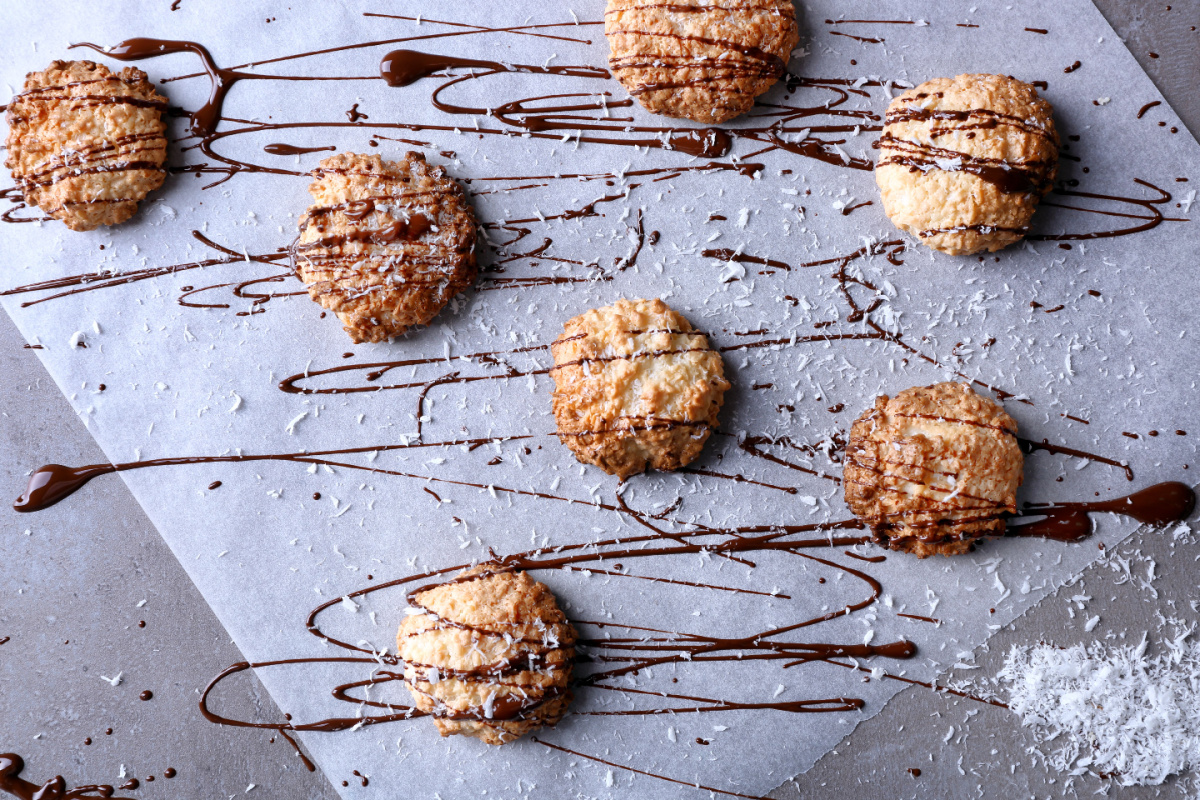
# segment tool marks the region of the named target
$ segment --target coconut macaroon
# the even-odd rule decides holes
[[[300,221],[300,236],[294,247],[295,269],[312,299],[337,315],[353,342],[380,342],[433,319],[452,298],[472,285],[477,277],[475,218],[462,189],[442,168],[428,164],[422,154],[410,152],[399,162],[387,162],[376,156],[347,153],[325,158],[312,173],[314,179],[309,189],[314,201]]]
[[[408,601],[416,612],[405,618],[397,634],[398,654],[404,663],[404,679],[419,710],[431,715],[441,735],[468,735],[494,745],[506,744],[543,726],[556,724],[564,715],[573,696],[569,688],[577,636],[550,590],[524,573],[495,564],[484,564],[463,572],[447,582],[413,594]]]
[[[890,103],[879,142],[880,156],[874,171],[885,211],[896,226],[918,237],[924,245],[952,255],[964,255],[1003,248],[1024,238],[1039,200],[1052,188],[1057,172],[1059,138],[1052,116],[1052,106],[1030,85],[1004,75],[969,74],[931,80],[901,94]]]
[[[88,231],[102,225],[117,225],[134,215],[141,200],[164,182],[167,145],[162,114],[168,107],[166,98],[156,92],[143,71],[130,67],[113,74],[107,67],[88,61],[53,61],[46,70],[27,74],[23,90],[8,103],[7,166],[26,203],[37,206],[75,231]]]
[[[844,478],[845,500],[852,511],[870,527],[877,543],[923,557],[933,554],[954,555],[970,551],[976,539],[1004,534],[1006,515],[1016,513],[1016,492],[1022,481],[1023,457],[1017,439],[1017,423],[995,402],[979,395],[965,384],[950,382],[906,389],[893,398],[883,395],[853,423],[845,455]]]
[[[615,76],[639,103],[653,113],[690,119],[704,123],[720,123],[742,114],[785,73],[788,59],[799,38],[793,0],[608,0],[605,15],[605,34],[611,49],[609,64]]]
[[[696,459],[716,425],[724,393],[731,385],[725,380],[721,355],[710,347],[706,336],[661,300],[620,300],[612,306],[593,309],[566,322],[563,333],[551,346],[555,364],[551,371],[555,384],[553,407],[559,437],[582,462],[593,464],[624,479],[648,469],[674,470]]]

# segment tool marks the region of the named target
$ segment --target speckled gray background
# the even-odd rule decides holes
[[[242,657],[121,481],[98,481],[77,501],[28,517],[0,507],[0,636],[12,639],[0,647],[0,751],[17,751],[27,759],[26,778],[40,782],[60,772],[70,785],[120,782],[121,767],[143,781],[137,797],[222,798],[245,795],[284,798],[336,798],[331,781],[352,780],[352,776],[309,774],[285,742],[270,743],[268,733],[224,728],[205,723],[196,709],[197,693],[213,675]],[[1061,776],[1049,775],[1026,754],[1033,742],[1008,711],[915,688],[902,693],[794,784],[779,787],[776,796],[1003,798],[1059,796],[1069,791]],[[1082,621],[1068,611],[1070,596],[1089,595],[1088,614],[1102,616],[1096,634],[1128,632],[1134,639],[1155,628],[1157,612],[1196,619],[1187,601],[1200,595],[1193,552],[1172,552],[1166,537],[1136,534],[1122,549],[1157,564],[1156,597],[1136,582],[1121,583],[1110,567],[1102,563],[992,639],[989,652],[978,654],[979,674],[995,674],[1010,643],[1043,638],[1067,645],[1082,638]],[[13,498],[24,488],[28,466],[47,462],[94,463],[105,459],[7,317],[0,316],[0,483]],[[1095,1],[1193,133],[1200,133],[1200,31],[1200,0],[1164,4],[1130,0]],[[1161,789],[1111,789],[1113,798],[1185,796],[1171,783]],[[278,715],[270,698],[261,689],[253,696],[261,707],[242,714]],[[1070,791],[1088,797],[1104,786],[1095,778],[1078,781]],[[100,678],[124,671],[122,683],[114,689]],[[155,694],[147,703],[137,697],[146,688]],[[171,781],[162,776],[168,766],[179,772]],[[913,766],[923,771],[918,779],[906,773]]]

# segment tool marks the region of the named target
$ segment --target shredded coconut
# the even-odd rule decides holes
[[[1184,644],[1190,630],[1167,642],[1163,653],[1147,658],[1145,635],[1139,645],[1107,647],[1100,643],[1061,648],[1046,644],[1011,649],[998,679],[1009,686],[1009,705],[1035,733],[1040,742],[1055,741],[1056,749],[1046,756],[1050,767],[1078,776],[1088,772],[1112,777],[1123,785],[1160,785],[1170,775],[1200,767],[1200,643]]]

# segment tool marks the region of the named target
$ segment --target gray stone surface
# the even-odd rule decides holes
[[[285,741],[270,742],[270,732],[230,729],[205,723],[195,706],[199,691],[219,671],[242,657],[121,481],[93,482],[69,503],[26,517],[0,503],[0,638],[11,637],[0,649],[0,751],[17,751],[27,758],[26,778],[41,781],[61,772],[69,783],[120,783],[120,768],[143,781],[137,797],[224,798],[242,794],[254,783],[253,797],[335,798],[329,779],[305,770]],[[1002,798],[1059,796],[1069,791],[1061,776],[1047,774],[1026,752],[1034,740],[1002,709],[916,687],[899,694],[881,714],[864,724],[810,772],[776,791],[776,796]],[[1166,536],[1138,533],[1120,551],[1138,551],[1158,564],[1157,599],[1136,583],[1118,584],[1103,562],[1084,573],[1080,585],[1051,598],[994,638],[975,674],[994,675],[1010,644],[1044,637],[1062,645],[1081,640],[1085,616],[1101,615],[1099,632],[1136,638],[1156,628],[1156,611],[1165,607],[1184,618],[1196,618],[1185,599],[1198,596],[1193,557],[1174,558]],[[102,454],[7,317],[0,317],[0,483],[6,499],[20,494],[31,466],[51,461],[75,464],[103,461]],[[1200,0],[1168,4],[1126,0],[1095,0],[1192,132],[1200,131],[1200,32]],[[247,679],[242,697],[255,706],[239,712],[274,721],[280,714],[261,687]],[[1067,597],[1091,594],[1087,615],[1069,616]],[[1112,789],[1119,798],[1156,797],[1160,789]],[[1101,780],[1083,779],[1073,789],[1082,797],[1104,788]],[[101,678],[119,673],[123,680],[115,688]],[[1161,795],[1180,796],[1182,788],[1171,783]],[[169,766],[179,771],[171,781],[162,777]],[[146,688],[155,694],[148,702],[137,698]],[[917,779],[905,772],[914,766],[923,772]]]
[[[0,648],[0,752],[17,752],[27,760],[24,778],[41,783],[60,772],[70,786],[98,783],[120,786],[120,769],[143,782],[137,797],[216,798],[242,794],[252,782],[257,796],[288,798],[334,798],[338,796],[323,776],[308,772],[285,741],[270,742],[270,732],[233,729],[208,724],[197,710],[198,693],[213,676],[242,657],[185,572],[120,480],[95,481],[71,501],[32,515],[16,514],[8,504],[24,489],[30,466],[50,462],[78,464],[105,462],[103,454],[5,314],[0,314],[0,453],[0,483],[5,501],[0,510],[0,638],[11,637]],[[240,710],[243,717],[278,720],[281,713],[255,679],[241,683],[253,707]],[[102,678],[121,673],[121,682],[115,688]],[[162,776],[169,766],[179,773],[169,781]],[[154,693],[149,702],[138,699],[144,689]]]

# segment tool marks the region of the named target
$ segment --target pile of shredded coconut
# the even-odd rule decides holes
[[[1184,643],[1192,629],[1165,643],[1161,654],[1148,658],[1146,636],[1139,645],[1107,647],[1100,643],[1061,648],[1046,644],[1012,648],[997,679],[1009,688],[1009,705],[1035,733],[1040,742],[1054,742],[1055,750],[1044,756],[1049,766],[1076,776],[1089,772],[1112,777],[1123,785],[1159,785],[1171,774],[1200,769],[1200,643]]]

